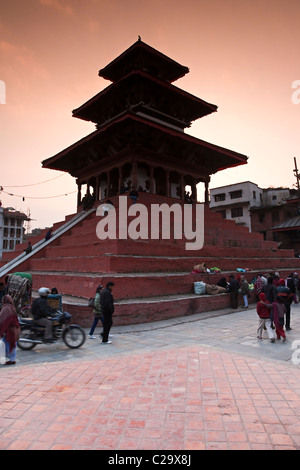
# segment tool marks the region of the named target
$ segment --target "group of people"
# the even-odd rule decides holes
[[[5,294],[2,299],[2,306],[0,314],[0,341],[1,337],[5,347],[5,365],[14,365],[16,362],[16,345],[19,338],[20,333],[20,329],[17,312],[12,298],[10,295]]]
[[[290,323],[292,302],[298,303],[298,294],[300,285],[297,271],[291,274],[285,279],[281,278],[278,272],[266,275],[260,274],[254,280],[254,288],[257,304],[256,308],[259,319],[259,325],[257,331],[258,338],[262,340],[262,333],[263,329],[267,330],[268,336],[271,342],[275,342],[275,332],[278,340],[286,341],[286,336],[285,332],[292,329]],[[242,294],[244,302],[243,308],[248,308],[249,284],[244,275],[242,275],[237,278],[232,274],[227,285],[231,300],[231,308],[236,309],[238,305],[238,296],[239,292]]]
[[[278,339],[286,340],[286,336],[285,332],[292,329],[290,324],[291,312],[291,306],[292,302],[298,303],[298,291],[299,283],[298,272],[291,273],[286,279],[280,278],[279,273],[275,273],[275,275],[266,277],[262,275],[258,276],[254,284],[254,287],[257,300],[257,312],[259,317],[258,338],[262,339],[262,332],[263,328],[267,330],[268,336],[272,343],[275,341],[274,328]]]
[[[109,281],[104,289],[102,285],[97,286],[94,302],[94,309],[93,307],[94,320],[90,331],[88,336],[91,340],[97,338],[94,334],[95,329],[100,319],[103,327],[103,332],[99,334],[102,339],[102,343],[107,344],[111,344],[112,341],[109,338],[113,336],[109,333],[113,323],[112,321],[112,317],[114,310],[114,299],[112,294],[112,290],[115,283]]]
[[[17,313],[13,299],[10,294],[5,294],[2,298],[2,305],[0,313],[0,340],[4,341],[5,349],[5,365],[12,365],[16,363],[16,354],[17,342],[20,336],[20,327]],[[43,287],[38,290],[39,297],[32,302],[31,313],[34,320],[38,325],[45,327],[44,340],[45,343],[52,343],[54,340],[52,336],[52,321],[48,318],[52,316],[57,312],[48,303],[48,297],[50,293],[57,293],[56,287],[51,290]]]

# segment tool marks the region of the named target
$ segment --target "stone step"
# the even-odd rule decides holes
[[[223,271],[234,271],[238,268],[256,270],[265,269],[273,271],[288,268],[291,262],[290,258],[284,258],[266,257],[262,258],[226,257],[195,257],[139,256],[104,254],[105,255],[97,254],[82,257],[80,253],[77,257],[60,257],[33,259],[28,262],[28,269],[33,270],[58,271],[83,273],[86,272],[113,273],[172,272],[183,272],[190,273],[198,263],[205,263],[208,268],[218,267]],[[294,265],[294,269],[298,266],[300,270],[300,258]]]
[[[230,298],[229,294],[207,295],[196,295],[192,293],[187,294],[173,295],[164,295],[159,297],[131,299],[120,301],[115,301],[115,310],[113,316],[114,326],[128,325],[151,322],[173,318],[193,315],[199,313],[230,308]],[[93,320],[93,315],[92,311],[87,305],[87,298],[85,303],[80,297],[78,304],[72,299],[68,300],[63,298],[64,309],[68,311],[72,316],[72,322],[80,324],[82,327],[89,328]],[[249,304],[254,303],[255,299],[253,291],[250,295]],[[241,294],[239,294],[239,306],[243,306],[243,300]]]

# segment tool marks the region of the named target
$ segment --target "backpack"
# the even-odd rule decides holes
[[[94,306],[94,298],[92,297],[93,298],[89,298],[88,305],[88,307],[92,308],[93,310]]]

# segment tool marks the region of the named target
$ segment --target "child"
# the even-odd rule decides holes
[[[284,316],[286,312],[286,310],[285,306],[283,302],[279,296],[276,296],[275,301],[272,305],[273,309],[273,319],[275,326],[277,337],[277,339],[283,338],[283,342],[284,340],[285,342],[286,338],[285,332],[283,328],[284,322]]]
[[[271,321],[270,316],[272,305],[266,300],[266,296],[264,293],[260,293],[259,296],[259,301],[257,304],[257,313],[259,317],[259,324],[257,332],[258,334],[258,339],[262,339],[262,331],[264,327],[267,329],[268,336],[271,342],[274,343],[275,341],[275,336],[271,327]]]

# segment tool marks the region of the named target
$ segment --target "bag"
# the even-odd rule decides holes
[[[206,293],[206,284],[204,282],[200,281],[198,282],[194,282],[194,293],[198,295],[201,295]]]
[[[206,284],[206,293],[209,295],[217,295],[221,293],[225,293],[227,292],[226,288],[221,287],[221,286],[216,285],[212,285]]]
[[[206,263],[202,263],[200,264],[199,264],[195,266],[194,267],[194,271],[201,273],[204,272],[209,272],[209,270],[206,266]]]
[[[95,307],[94,302],[94,298],[90,298],[88,302],[88,307],[94,309],[94,305]]]
[[[4,342],[3,339],[0,339],[0,364],[5,364],[6,360],[6,347]]]

